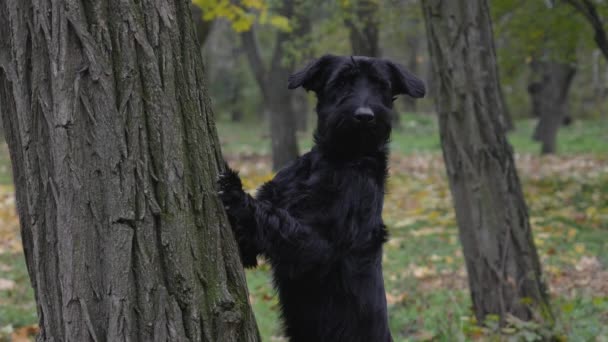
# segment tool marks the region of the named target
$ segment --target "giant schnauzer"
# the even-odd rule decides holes
[[[292,342],[348,341],[383,342],[392,340],[388,325],[387,311],[381,261],[383,244],[388,236],[381,216],[387,171],[388,145],[391,128],[392,107],[396,95],[405,94],[415,98],[424,97],[425,89],[423,82],[397,64],[385,59],[325,55],[289,77],[288,88],[293,89],[301,86],[316,93],[318,121],[313,149],[278,172],[275,178],[262,186],[254,198],[245,193],[237,173],[229,169],[219,177],[219,191],[240,248],[241,258],[246,267],[257,266],[256,255],[264,255],[270,263],[279,297],[286,334]]]

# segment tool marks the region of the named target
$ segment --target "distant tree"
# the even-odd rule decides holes
[[[419,1],[415,0],[381,0],[378,12],[379,22],[379,47],[383,56],[399,61],[411,72],[430,82],[428,70],[429,62],[424,35],[424,22],[422,18],[422,13]],[[393,127],[397,130],[402,129],[401,120],[401,114],[418,111],[420,102],[408,96],[404,96],[397,99],[394,104],[394,116]],[[433,96],[427,91],[428,98]]]
[[[608,11],[605,1],[577,0],[561,0],[571,6],[584,17],[591,26],[594,33],[594,40],[597,46],[603,54],[604,58],[608,61],[608,36],[604,25],[604,21],[597,6],[601,6],[603,11]]]
[[[379,44],[379,10],[380,0],[355,0],[353,1],[346,1],[342,3],[342,9],[344,12],[344,22],[349,30],[349,36],[353,55],[376,57],[380,57]]]
[[[306,127],[307,99],[304,94],[288,91],[286,86],[288,77],[295,69],[296,64],[304,56],[309,40],[311,10],[318,2],[311,0],[286,0],[282,2],[234,0],[228,2],[215,0],[192,0],[199,6],[210,13],[203,17],[208,20],[215,18],[223,18],[230,21],[234,30],[241,35],[242,46],[263,99],[264,107],[269,118],[273,169],[277,170],[298,156],[299,152],[295,131]],[[256,21],[276,29],[274,45],[268,51],[261,49],[258,40],[258,28],[254,25]]]
[[[189,5],[183,1],[117,1],[108,6],[106,2],[53,0],[4,0],[0,2],[0,108],[11,156],[24,253],[36,299],[40,330],[37,341],[215,341],[236,342],[261,340],[249,302],[245,278],[236,246],[214,183],[223,162],[203,78],[204,72]]]
[[[572,114],[568,112],[568,106],[572,81],[577,71],[577,51],[590,49],[589,31],[580,16],[572,15],[572,8],[555,5],[550,2],[536,1],[498,0],[492,2],[494,15],[499,23],[498,30],[501,41],[500,47],[501,65],[507,71],[506,76],[511,80],[521,65],[527,65],[530,77],[527,88],[531,104],[531,113],[539,119],[532,138],[542,144],[541,152],[544,154],[556,152],[557,132],[563,121],[569,122]]]
[[[295,59],[290,56],[290,48],[294,47],[289,44],[305,35],[310,28],[305,17],[306,13],[297,9],[298,0],[284,0],[276,10],[281,16],[290,19],[291,29],[277,31],[273,50],[269,63],[265,63],[256,38],[256,31],[254,27],[241,33],[242,42],[250,65],[262,94],[270,122],[270,130],[272,149],[272,161],[273,169],[277,170],[296,158],[299,153],[296,135],[297,128],[296,113],[294,109],[294,92],[287,90],[287,80],[290,74],[295,71]]]
[[[559,127],[565,122],[569,122],[570,118],[568,113],[569,103],[569,99],[568,95],[573,78],[576,73],[576,68],[570,64],[551,61],[535,60],[530,63],[532,71],[532,80],[527,88],[532,100],[532,109],[534,116],[538,117],[538,121],[533,134],[533,139],[537,141],[541,142],[541,154],[551,154],[556,152],[557,134]]]
[[[484,322],[488,315],[498,315],[503,325],[510,314],[523,320],[542,319],[553,321],[546,288],[542,281],[540,261],[534,244],[527,210],[513,158],[513,151],[506,139],[503,126],[499,121],[504,109],[500,99],[491,21],[487,0],[457,0],[447,1],[423,0],[422,4],[427,28],[427,36],[435,77],[436,96],[435,100],[438,111],[441,142],[466,264],[474,311],[478,322]]]
[[[193,20],[197,35],[199,43],[203,47],[211,31],[213,26],[214,20],[203,20],[203,11],[200,7],[192,3],[190,6],[191,8]]]

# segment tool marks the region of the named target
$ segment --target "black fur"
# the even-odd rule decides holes
[[[289,89],[303,87],[317,94],[318,125],[315,134],[315,146],[307,153],[280,171],[275,178],[262,186],[255,199],[244,192],[237,173],[229,169],[220,176],[218,192],[225,206],[240,248],[242,261],[246,267],[256,266],[256,255],[264,255],[272,266],[275,285],[278,290],[286,334],[292,342],[349,341],[366,341],[379,342],[392,341],[389,329],[381,262],[383,244],[388,236],[381,217],[387,172],[388,144],[391,128],[392,101],[397,94],[407,94],[413,97],[422,97],[425,92],[424,84],[400,66],[387,60],[362,57],[343,57],[327,55],[313,62],[289,78]]]

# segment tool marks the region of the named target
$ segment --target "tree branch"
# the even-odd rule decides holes
[[[266,98],[267,92],[267,86],[266,69],[263,62],[255,34],[253,26],[250,30],[240,33],[242,41],[247,57],[249,63],[253,71],[256,80],[263,94],[264,98]]]
[[[594,31],[594,39],[598,47],[602,53],[605,59],[608,60],[608,37],[607,35],[601,19],[594,4],[589,0],[563,0],[568,4],[572,6],[573,8],[584,16],[592,27]]]

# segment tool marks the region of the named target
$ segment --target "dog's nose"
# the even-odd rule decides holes
[[[369,122],[373,120],[374,120],[374,112],[368,107],[360,107],[355,111],[354,116],[357,121],[365,122]]]

